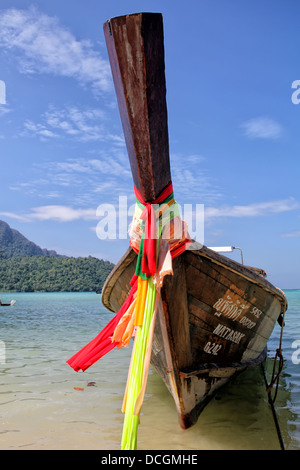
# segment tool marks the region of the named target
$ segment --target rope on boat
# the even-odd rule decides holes
[[[279,442],[280,444],[281,450],[285,450],[284,445],[278,420],[276,412],[274,405],[274,401],[275,401],[271,396],[271,391],[268,391],[268,387],[269,388],[266,376],[265,371],[263,364],[261,364],[261,366],[263,373],[264,378],[267,390],[268,396],[268,400],[271,407],[273,417],[277,433]]]
[[[284,360],[282,352],[282,343],[283,333],[284,321],[285,313],[287,309],[287,302],[286,297],[284,293],[281,289],[277,288],[283,295],[284,297],[284,302],[283,311],[281,312],[282,316],[281,325],[280,335],[279,346],[276,350],[276,354],[275,355],[272,376],[270,384],[267,387],[267,393],[269,394],[273,388],[276,383],[276,388],[274,398],[270,398],[274,404],[277,397],[278,388],[280,376],[283,369],[284,364]],[[279,361],[278,371],[276,375],[276,370],[277,360],[279,360]]]
[[[265,370],[263,364],[261,364],[267,392],[268,396],[268,401],[271,407],[272,412],[275,425],[281,449],[281,450],[285,450],[283,441],[274,404],[276,400],[279,386],[279,381],[281,373],[283,369],[284,364],[284,360],[282,352],[282,342],[284,322],[284,318],[287,307],[287,302],[286,297],[284,293],[281,289],[277,288],[284,296],[285,302],[282,314],[281,329],[280,335],[279,346],[276,350],[271,380],[269,384],[267,380]],[[274,386],[276,384],[275,392],[273,398],[271,392]],[[276,371],[277,359],[279,363],[277,374]]]

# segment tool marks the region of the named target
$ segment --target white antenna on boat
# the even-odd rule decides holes
[[[209,247],[209,249],[210,249],[217,252],[222,253],[226,253],[233,252],[234,249],[240,250],[241,256],[241,264],[243,264],[243,256],[241,248],[232,246],[229,246],[225,247]]]

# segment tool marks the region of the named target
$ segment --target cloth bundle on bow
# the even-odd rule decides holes
[[[131,281],[131,289],[126,300],[120,310],[99,335],[80,351],[66,362],[77,371],[86,369],[115,346],[120,347],[128,346],[130,340],[134,335],[134,341],[122,410],[125,414],[121,448],[127,450],[136,449],[137,441],[137,429],[139,421],[139,416],[145,392],[150,361],[154,328],[161,288],[163,284],[164,275],[173,274],[172,265],[172,260],[186,249],[190,241],[185,222],[180,217],[178,205],[174,199],[172,182],[162,192],[156,200],[151,203],[145,203],[138,190],[134,188],[136,199],[135,211],[130,229],[130,245],[137,255],[137,260],[135,273]]]

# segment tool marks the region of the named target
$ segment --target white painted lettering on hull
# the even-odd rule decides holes
[[[244,333],[241,333],[232,329],[221,324],[217,324],[219,325],[214,329],[213,334],[215,334],[225,339],[235,343],[239,344],[241,340],[245,335]]]

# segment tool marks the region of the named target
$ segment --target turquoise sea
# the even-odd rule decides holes
[[[0,293],[1,302],[16,300],[14,307],[0,307],[0,419],[1,423],[0,440],[0,449],[67,450],[119,450],[123,423],[121,407],[131,352],[130,348],[121,350],[115,349],[85,372],[76,373],[66,364],[66,360],[92,339],[108,322],[112,316],[102,305],[101,296],[94,293]],[[220,391],[205,409],[194,427],[184,431],[179,427],[174,404],[162,381],[154,371],[150,372],[138,435],[138,450],[209,450],[234,449],[276,450],[280,448],[272,413],[268,400],[261,367],[242,373]],[[285,449],[300,449],[300,290],[285,290],[289,306],[286,316],[283,340],[284,367],[275,407]],[[279,342],[280,328],[277,323],[270,340],[266,370],[272,371],[274,354]]]

